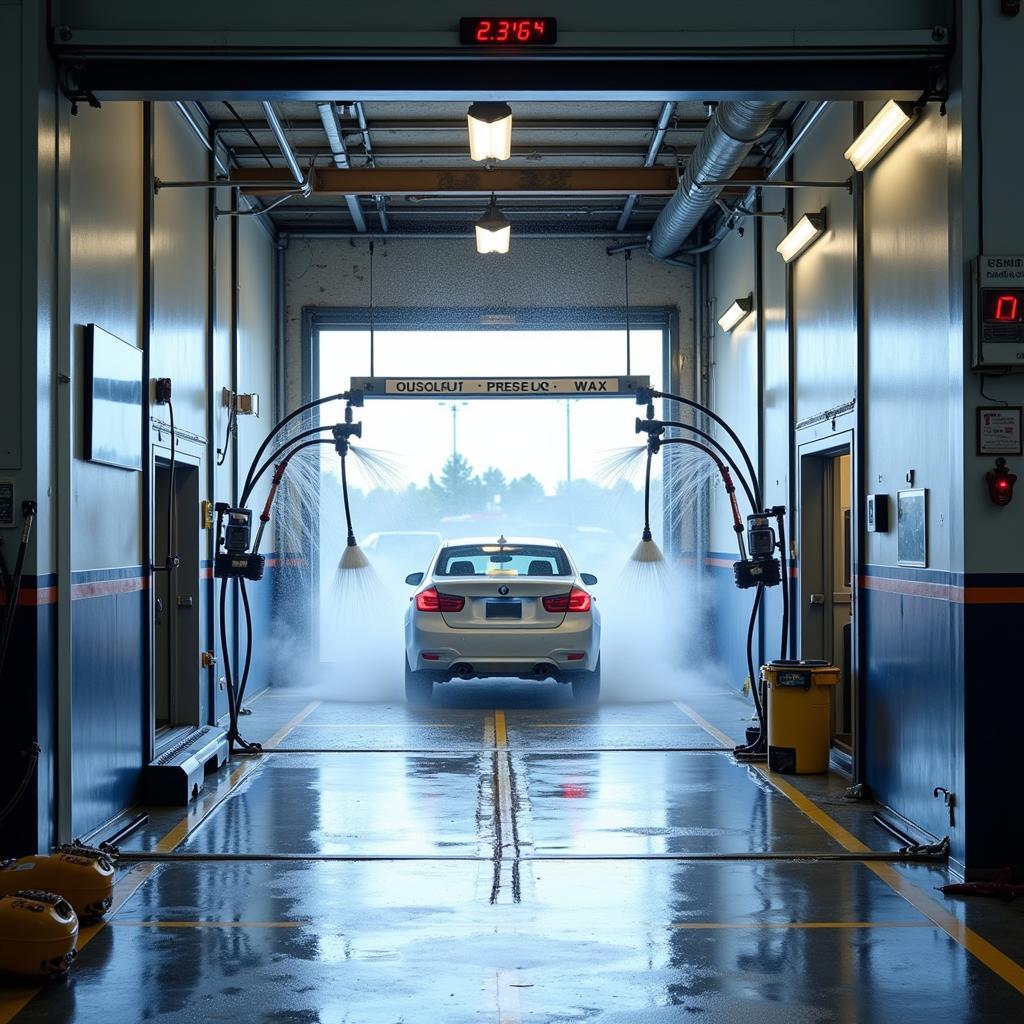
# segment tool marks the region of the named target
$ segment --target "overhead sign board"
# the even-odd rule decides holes
[[[438,377],[426,378],[394,377],[353,377],[350,390],[363,393],[364,398],[461,398],[626,397],[634,397],[638,390],[650,387],[650,376],[639,375],[627,377],[499,377],[477,378]]]

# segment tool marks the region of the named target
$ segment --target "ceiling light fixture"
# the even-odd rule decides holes
[[[477,252],[482,254],[491,253],[506,254],[509,250],[510,242],[511,224],[498,207],[493,194],[490,203],[483,216],[475,223],[476,243]]]
[[[736,299],[717,321],[723,332],[730,333],[753,309],[753,297],[751,292],[747,297]]]
[[[810,246],[826,230],[826,210],[822,209],[819,213],[806,214],[800,218],[794,226],[777,247],[777,251],[786,263],[790,263]]]
[[[917,110],[912,102],[889,100],[861,132],[845,152],[844,157],[850,161],[857,171],[863,171],[890,148],[902,135],[916,118]]]
[[[471,158],[475,161],[494,160],[508,160],[511,154],[512,110],[506,102],[478,102],[470,105],[467,117]]]

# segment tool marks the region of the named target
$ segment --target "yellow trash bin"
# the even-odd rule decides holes
[[[805,774],[822,773],[828,771],[831,728],[831,688],[839,682],[839,669],[824,661],[795,661],[777,660],[762,667],[762,676],[766,686],[768,711],[768,765],[771,770],[789,774]]]

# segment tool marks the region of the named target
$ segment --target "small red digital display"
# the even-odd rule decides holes
[[[983,289],[983,307],[982,314],[983,322],[987,324],[1018,324],[1024,322],[1024,289]]]
[[[464,45],[502,46],[512,48],[524,45],[551,45],[557,41],[557,20],[552,17],[481,17],[460,19],[460,42]]]

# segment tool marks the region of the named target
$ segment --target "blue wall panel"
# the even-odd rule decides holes
[[[142,655],[145,593],[142,589],[75,600],[72,605],[73,651],[72,745],[75,753],[73,775],[73,828],[76,834],[87,833],[121,811],[136,799],[141,766],[147,761],[145,718],[149,703],[144,697],[146,675]]]
[[[956,790],[951,752],[958,743],[960,731],[957,694],[963,641],[963,606],[941,595],[941,589],[954,590],[956,581],[948,573],[910,570],[917,579],[897,579],[909,570],[888,570],[885,577],[868,575],[863,589],[862,625],[867,637],[867,679],[862,682],[862,738],[866,754],[863,775],[877,799],[937,837],[949,835],[960,846],[958,838],[950,832],[946,809],[931,793],[936,786]],[[882,585],[922,591],[915,594],[882,590]],[[925,596],[928,587],[941,588],[938,596]],[[964,855],[961,847],[953,852],[958,859]]]

